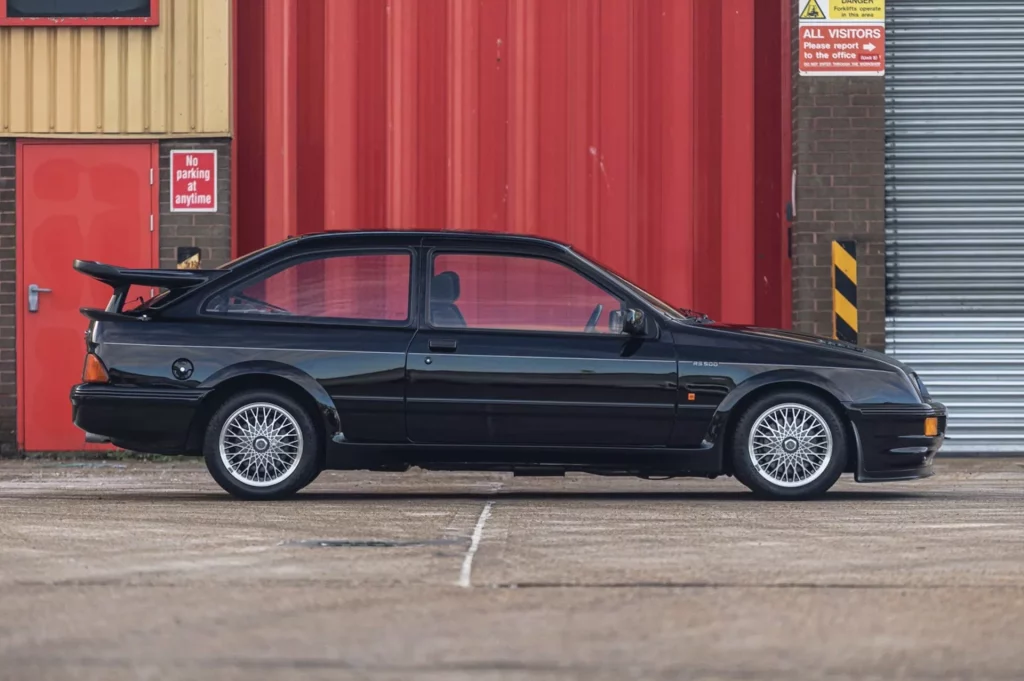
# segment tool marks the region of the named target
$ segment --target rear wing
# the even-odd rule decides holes
[[[75,270],[107,285],[113,289],[111,298],[104,310],[92,308],[82,308],[81,313],[93,320],[114,319],[140,319],[139,315],[127,315],[122,313],[130,287],[137,286],[165,289],[171,291],[194,288],[226,273],[224,270],[181,270],[135,269],[123,268],[93,261],[75,260],[73,266]]]

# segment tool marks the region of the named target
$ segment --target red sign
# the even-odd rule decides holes
[[[829,24],[801,25],[799,29],[799,71],[801,75],[883,75],[885,71],[885,35],[884,24]]]
[[[217,150],[175,150],[170,153],[170,211],[175,212],[217,212]]]

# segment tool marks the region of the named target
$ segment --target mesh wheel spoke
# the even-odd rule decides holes
[[[758,474],[771,483],[784,487],[798,487],[808,484],[822,475],[832,458],[833,442],[831,431],[825,419],[813,409],[803,404],[788,403],[773,406],[759,416],[751,429],[748,441],[748,452],[750,460]]]
[[[275,485],[287,479],[298,466],[303,449],[303,436],[297,421],[288,411],[277,405],[269,403],[254,403],[239,408],[227,419],[221,429],[219,444],[221,460],[230,475],[246,485],[264,487]]]

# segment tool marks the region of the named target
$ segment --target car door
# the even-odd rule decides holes
[[[676,407],[677,364],[670,333],[660,331],[648,315],[650,334],[640,337],[624,333],[615,321],[621,309],[638,305],[623,292],[597,282],[565,259],[529,252],[492,251],[444,246],[443,242],[425,252],[424,317],[408,353],[407,426],[411,441],[426,444],[643,447],[664,447],[670,439]]]

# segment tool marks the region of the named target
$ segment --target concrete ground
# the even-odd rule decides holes
[[[932,480],[868,486],[843,479],[826,500],[810,503],[757,503],[733,480],[656,482],[576,476],[559,479],[526,479],[497,474],[403,474],[327,473],[293,502],[253,503],[234,501],[216,487],[200,464],[11,462],[0,463],[0,679],[185,679],[503,679],[617,681],[628,679],[1017,679],[1024,676],[1024,466],[1012,459],[980,461],[942,460]]]

